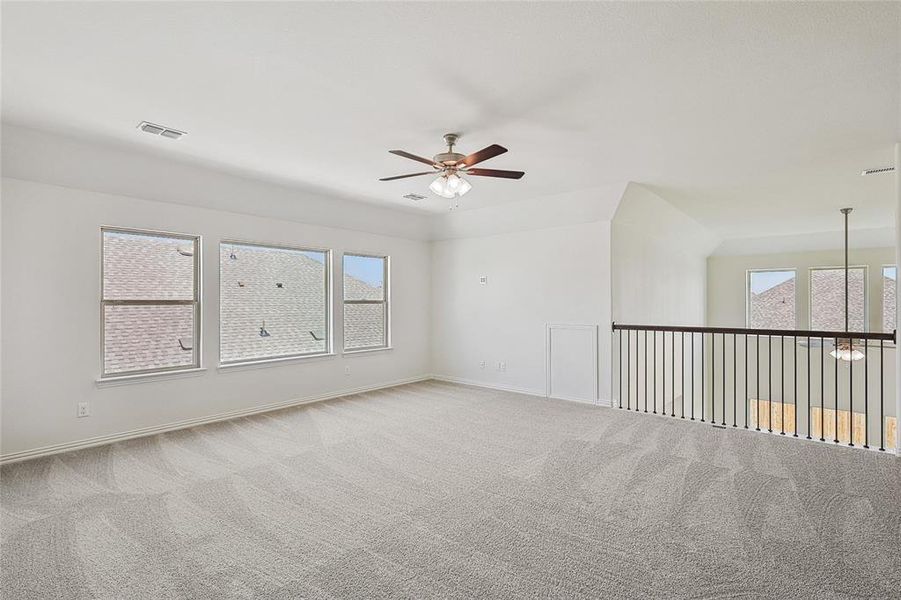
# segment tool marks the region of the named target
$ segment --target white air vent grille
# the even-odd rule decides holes
[[[883,167],[868,169],[861,171],[861,176],[866,176],[870,175],[890,172],[894,172],[894,167],[890,166],[885,166],[887,167]]]
[[[171,128],[152,123],[143,120],[138,126],[139,129],[147,133],[164,137],[171,139],[178,139],[187,133],[186,132]]]
[[[426,197],[418,194],[412,193],[406,195],[404,195],[403,198],[408,199],[414,201],[420,201],[425,199]]]

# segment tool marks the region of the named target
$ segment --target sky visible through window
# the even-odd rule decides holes
[[[348,254],[344,256],[344,273],[375,287],[383,287],[384,271],[384,258],[350,255]]]
[[[757,271],[752,273],[750,285],[752,293],[759,294],[795,277],[794,271]]]

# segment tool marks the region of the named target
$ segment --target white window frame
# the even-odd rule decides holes
[[[387,255],[356,252],[343,252],[342,257],[342,279],[341,283],[342,295],[342,354],[349,354],[391,349],[391,312],[390,289],[391,258]],[[348,256],[367,258],[376,258],[384,261],[383,274],[383,299],[379,301],[369,300],[347,300],[345,296],[344,273],[345,263],[344,258]],[[373,346],[354,348],[348,348],[346,342],[346,312],[345,307],[349,304],[385,304],[384,323],[385,338],[383,344]]]
[[[839,266],[816,266],[808,268],[808,327],[811,329],[816,329],[812,321],[813,299],[814,301],[812,281],[814,271],[833,270],[844,271],[845,267],[843,264]],[[864,295],[863,299],[864,309],[863,317],[865,330],[863,332],[870,332],[868,298],[869,300],[869,267],[865,264],[848,265],[849,271],[855,269],[863,269],[864,277],[863,283]]]
[[[794,329],[798,329],[798,298],[799,292],[797,268],[787,268],[755,268],[746,270],[746,292],[745,296],[746,300],[746,327],[751,328],[750,320],[751,312],[751,278],[753,273],[780,272],[793,272],[795,283],[794,306]]]
[[[885,323],[884,319],[885,311],[884,301],[885,297],[885,270],[890,268],[895,269],[895,293],[897,298],[898,290],[898,284],[897,279],[899,270],[897,265],[891,264],[883,264],[880,269],[880,273],[882,281],[882,286],[880,298],[880,331],[885,332]],[[897,327],[897,305],[892,309],[896,314],[895,318],[896,322],[896,329]]]
[[[219,308],[219,367],[224,369],[252,365],[265,365],[271,363],[279,363],[301,359],[333,356],[333,331],[332,306],[333,299],[332,286],[332,250],[325,248],[296,246],[274,243],[232,239],[220,239],[217,253],[218,281],[220,293]],[[325,350],[320,352],[295,353],[226,361],[222,361],[222,311],[221,290],[222,280],[221,249],[222,245],[242,246],[254,248],[261,248],[305,252],[325,253],[324,275],[325,279],[324,286],[326,296],[324,305],[326,330],[325,335]]]
[[[100,381],[135,378],[159,374],[169,374],[200,369],[202,364],[202,311],[201,307],[202,289],[202,235],[197,235],[163,231],[112,226],[101,226],[100,233]],[[116,233],[154,237],[164,237],[192,242],[194,248],[193,261],[193,300],[106,300],[104,294],[104,239],[106,233]],[[192,364],[150,369],[141,369],[112,373],[106,372],[105,321],[105,307],[110,306],[176,306],[179,305],[193,305],[192,355]]]

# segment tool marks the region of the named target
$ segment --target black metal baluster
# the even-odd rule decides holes
[[[671,360],[672,364],[671,369],[672,378],[671,387],[671,417],[675,416],[675,343],[675,331],[673,331],[671,335]]]
[[[768,365],[767,363],[768,386],[768,422],[767,427],[769,432],[772,432],[772,419],[773,407],[772,384],[772,348],[771,346],[772,336],[768,335],[767,357]]]
[[[884,444],[884,433],[885,429],[884,418],[884,340],[880,340],[880,417],[879,421],[880,437],[880,451],[885,451]],[[896,449],[898,444],[898,437],[896,433]]]
[[[658,331],[654,330],[653,335],[653,350],[652,348],[653,364],[653,414],[657,414],[656,407],[657,409],[657,400],[656,369],[657,345],[656,347],[657,332]]]
[[[745,374],[745,412],[744,428],[748,430],[749,412],[749,402],[748,383],[749,385],[748,376],[748,364],[749,360],[748,345],[748,334],[744,334],[745,348],[744,358]]]
[[[820,441],[825,441],[825,410],[824,406],[825,390],[825,338],[821,336],[821,436]]]
[[[695,420],[694,413],[694,402],[695,398],[694,383],[694,376],[695,372],[694,361],[695,357],[694,344],[694,332],[691,332],[691,360],[690,364],[691,368],[691,420]]]
[[[702,354],[701,367],[701,397],[702,401],[701,412],[701,422],[705,422],[705,406],[706,402],[705,393],[705,365],[706,361],[705,342],[705,337],[703,332],[701,332],[701,350]]]
[[[710,337],[710,411],[712,415],[710,418],[710,424],[712,425],[716,423],[716,334],[711,332]]]
[[[681,349],[680,353],[681,357],[681,375],[680,379],[681,387],[681,396],[682,400],[681,413],[681,418],[684,419],[685,417],[685,400],[684,361],[684,354],[685,350],[684,337],[684,332],[681,333],[680,345]]]
[[[760,431],[760,427],[761,421],[760,414],[762,406],[762,401],[760,397],[760,374],[759,370],[760,362],[760,335],[756,335],[756,359],[755,363],[756,369],[756,390],[757,400],[756,431]]]
[[[648,339],[647,330],[645,330],[644,335],[645,346],[644,353],[645,377],[644,384],[644,412],[647,413],[648,397],[649,372],[648,349]]]
[[[849,355],[850,359],[849,364],[849,441],[848,446],[854,447],[853,440],[854,414],[853,409],[853,349],[853,339],[849,337]]]
[[[869,342],[864,339],[864,367],[865,371],[864,376],[865,412],[865,417],[864,448],[869,450],[868,439],[869,422],[868,405],[868,389],[869,385],[868,370],[868,352]]]
[[[834,423],[835,427],[834,436],[834,443],[839,443],[838,434],[839,436],[838,427],[838,415],[839,397],[838,374],[839,361],[837,357],[834,360],[834,388],[835,392],[834,401]],[[836,337],[834,349],[838,350],[838,339]]]
[[[812,439],[811,435],[812,431],[811,397],[811,352],[812,350],[811,339],[808,335],[807,340],[807,383],[808,415],[807,439]]]
[[[726,425],[725,414],[726,388],[726,341],[725,334],[721,334],[722,350],[722,384],[721,413],[721,425]]]
[[[797,361],[798,345],[797,336],[794,336],[793,341],[793,355],[794,387],[793,401],[794,411],[794,433],[793,437],[798,437],[798,404],[797,400],[798,388]]]
[[[623,389],[623,331],[618,329],[619,333],[619,357],[618,355],[619,365],[618,369],[619,377],[619,396],[620,400],[619,404],[619,408],[622,408],[622,404],[624,400]]]
[[[784,336],[780,336],[780,362],[781,380],[780,389],[781,411],[782,418],[781,419],[780,435],[784,435],[785,415],[785,384],[784,345]]]
[[[733,333],[733,427],[737,427],[737,335]]]
[[[631,353],[631,330],[627,330],[627,335],[626,372],[627,376],[626,380],[627,388],[627,410],[631,410],[631,359],[630,361]]]

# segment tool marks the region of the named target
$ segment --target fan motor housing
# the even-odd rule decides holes
[[[462,160],[466,155],[454,152],[446,152],[442,153],[436,154],[433,158],[436,162],[447,165],[451,165],[456,163]]]

